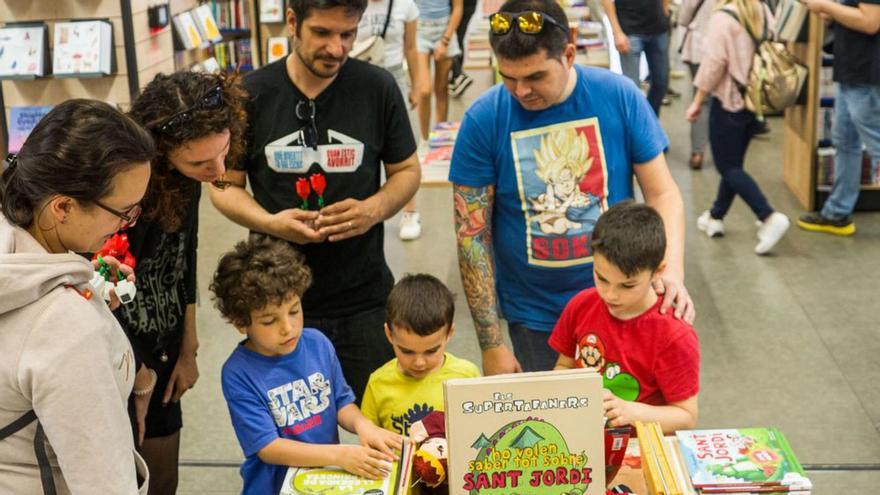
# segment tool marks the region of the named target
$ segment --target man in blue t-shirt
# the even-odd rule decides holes
[[[635,174],[645,199],[663,216],[668,240],[666,259],[668,267],[657,291],[666,295],[660,311],[674,307],[675,315],[693,321],[694,307],[683,283],[684,220],[682,197],[669,172],[663,152],[669,143],[653,111],[631,81],[605,70],[574,66],[575,47],[570,40],[566,16],[555,0],[508,0],[491,19],[490,39],[504,84],[495,86],[475,101],[463,118],[452,159],[450,180],[454,185],[455,217],[462,279],[482,351],[484,374],[553,369],[557,357],[546,341],[565,304],[576,292],[593,285],[590,237],[598,216],[614,203],[634,197],[632,179]],[[515,357],[502,343],[497,306],[508,321]]]

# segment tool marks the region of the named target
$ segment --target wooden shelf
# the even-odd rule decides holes
[[[880,184],[863,184],[859,187],[861,191],[880,191]],[[833,186],[825,184],[821,184],[816,187],[816,191],[826,192],[830,192],[832,187]]]

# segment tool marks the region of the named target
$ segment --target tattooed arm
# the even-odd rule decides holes
[[[522,371],[519,363],[509,349],[504,345],[498,317],[494,270],[494,259],[492,241],[492,214],[495,190],[493,186],[479,187],[471,187],[455,184],[453,190],[456,235],[458,248],[459,267],[468,304],[473,320],[482,354],[483,371],[485,375],[518,372]]]

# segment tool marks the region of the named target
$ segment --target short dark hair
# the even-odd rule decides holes
[[[507,34],[499,35],[490,32],[490,43],[495,54],[499,58],[510,60],[518,60],[536,54],[545,49],[547,57],[559,59],[565,48],[570,42],[570,37],[568,33],[546,22],[541,32],[536,34],[525,34],[520,32],[516,26],[512,26],[511,30]],[[562,26],[567,27],[568,23],[566,14],[556,0],[508,0],[501,6],[499,11],[504,12],[517,13],[527,11],[537,11],[552,18]]]
[[[348,15],[360,17],[366,9],[369,0],[290,0],[287,7],[293,10],[296,20],[296,25],[297,35],[300,31],[300,25],[311,13],[313,9],[322,10],[326,10],[338,7],[343,7],[346,11]]]
[[[14,162],[0,175],[0,209],[9,222],[23,228],[29,227],[34,220],[37,208],[47,199],[55,195],[65,195],[85,204],[92,204],[111,194],[114,177],[137,164],[150,161],[157,154],[151,134],[132,119],[105,102],[83,99],[70,99],[56,106],[38,122],[24,143]]]
[[[404,328],[421,336],[430,336],[442,328],[449,328],[454,321],[454,297],[450,290],[437,278],[428,274],[407,274],[392,289],[386,304],[386,322],[392,331],[395,327]]]
[[[215,305],[222,315],[234,325],[238,327],[248,327],[251,323],[251,311],[264,308],[270,304],[280,304],[295,295],[302,297],[311,282],[311,270],[305,265],[304,256],[287,242],[262,234],[250,234],[248,240],[237,243],[233,250],[224,254],[220,260],[209,288],[214,294]]]
[[[656,271],[662,263],[665,255],[666,241],[663,220],[654,208],[628,200],[614,205],[601,215],[594,227],[592,237],[592,246],[594,253],[599,253],[629,278],[644,270]]]

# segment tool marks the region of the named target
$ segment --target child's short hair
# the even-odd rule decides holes
[[[453,323],[454,315],[454,297],[450,290],[437,278],[428,274],[406,274],[392,289],[387,300],[386,309],[386,321],[390,329],[400,326],[421,336],[428,336],[443,328],[447,328]]]
[[[666,240],[663,220],[653,207],[628,200],[614,205],[601,215],[594,227],[592,238],[593,251],[601,254],[629,278],[643,270],[656,271],[660,266],[664,258],[666,249]]]
[[[224,317],[237,327],[248,327],[251,323],[251,311],[263,308],[270,304],[280,304],[294,295],[301,297],[311,283],[311,271],[305,264],[303,256],[287,242],[261,234],[251,234],[247,241],[238,242],[233,249],[222,256],[209,288],[214,294],[215,305]]]

